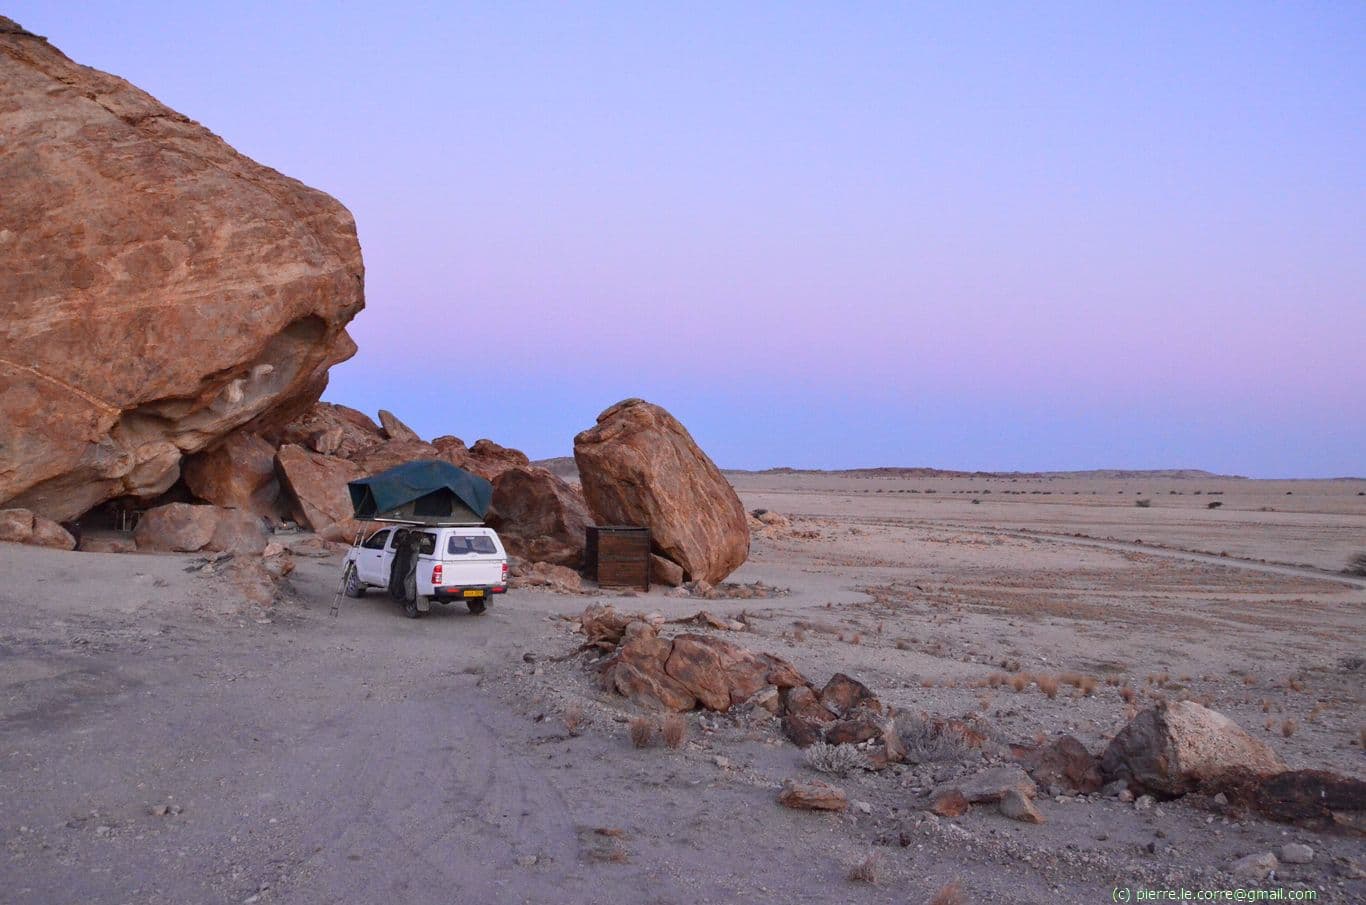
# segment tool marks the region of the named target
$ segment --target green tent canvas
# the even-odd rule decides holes
[[[349,482],[348,487],[355,516],[361,520],[393,521],[437,525],[482,524],[491,502],[493,486],[485,479],[441,460],[418,460],[403,464],[374,475]]]

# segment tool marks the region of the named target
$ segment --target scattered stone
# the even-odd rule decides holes
[[[1007,790],[1001,799],[998,806],[1001,813],[1008,818],[1022,822],[1041,824],[1045,822],[1044,816],[1039,812],[1030,798],[1023,794],[1017,789],[1012,788]]]
[[[522,855],[517,858],[517,864],[522,867],[528,868],[536,865],[539,859],[537,855],[533,854],[528,855]]]
[[[942,817],[955,818],[967,813],[971,808],[971,804],[961,791],[955,788],[948,788],[936,792],[931,801],[929,810]]]
[[[1301,843],[1287,843],[1280,848],[1279,861],[1290,864],[1307,864],[1313,861],[1315,852],[1311,846]]]
[[[1229,866],[1228,871],[1236,877],[1259,880],[1264,880],[1275,870],[1280,866],[1274,852],[1264,852],[1245,856],[1236,860]]]
[[[819,780],[800,781],[789,779],[784,781],[783,787],[778,797],[778,803],[786,807],[796,809],[834,811],[844,811],[848,805],[847,795],[843,790]]]
[[[1135,810],[1144,811],[1153,809],[1155,801],[1151,795],[1143,794],[1138,797],[1134,802]]]
[[[1166,795],[1181,795],[1203,787],[1216,786],[1227,778],[1248,774],[1266,776],[1283,772],[1287,767],[1266,744],[1252,737],[1229,718],[1192,701],[1179,701],[1159,705],[1140,713],[1116,735],[1102,756],[1101,767],[1107,777],[1124,778],[1148,790]]]
[[[1032,799],[1037,795],[1037,786],[1020,767],[1014,764],[989,768],[964,779],[956,780],[944,788],[957,788],[969,802],[975,803],[1000,801],[1009,791],[1015,791],[1024,797]]]
[[[504,469],[493,481],[492,509],[487,521],[497,530],[509,553],[529,560],[544,562],[574,569],[583,567],[587,527],[593,520],[580,491],[545,468],[532,466]]]

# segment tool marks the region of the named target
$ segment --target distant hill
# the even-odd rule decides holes
[[[1200,469],[1151,469],[1141,470],[1105,469],[1027,472],[1023,471],[1001,472],[945,470],[926,467],[878,467],[830,470],[824,469],[800,469],[788,467],[778,467],[760,470],[722,469],[725,473],[761,475],[798,475],[802,474],[876,478],[1081,478],[1104,479],[1244,479],[1235,475],[1220,475]]]

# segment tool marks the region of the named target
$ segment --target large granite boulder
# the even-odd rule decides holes
[[[598,417],[596,426],[575,436],[574,451],[585,499],[600,524],[649,526],[654,552],[681,566],[687,580],[718,583],[743,563],[748,554],[750,540],[747,514],[731,485],[679,422],[662,408],[639,399],[628,399],[607,409]]]
[[[275,468],[275,448],[258,435],[245,431],[236,431],[212,448],[187,458],[182,469],[185,485],[198,498],[217,506],[238,509],[264,515],[274,515],[280,490]]]
[[[22,508],[0,509],[0,541],[69,550],[76,549],[76,540],[69,532],[56,522]]]
[[[150,509],[142,515],[134,532],[134,540],[139,550],[170,552],[219,551],[237,553],[261,553],[268,543],[268,536],[261,517],[243,510],[184,503],[172,503]]]
[[[295,520],[328,540],[353,542],[360,525],[354,518],[347,483],[364,476],[366,472],[359,465],[344,459],[312,452],[296,445],[289,444],[281,447],[276,456],[276,465],[282,484],[292,497]]]
[[[412,429],[391,412],[381,409],[378,414],[380,423],[387,438],[391,440],[417,442],[423,442],[421,437]]]
[[[184,456],[206,450],[236,429],[263,432],[288,421],[316,401],[326,384],[328,368],[355,353],[344,327],[363,306],[363,268],[353,218],[336,200],[240,155],[213,133],[121,79],[77,64],[42,39],[0,16],[0,186],[4,186],[0,246],[4,316],[0,323],[0,501],[59,521],[77,517],[104,501],[123,496],[152,499],[176,483]]]
[[[530,459],[520,450],[502,446],[486,438],[478,440],[468,448],[458,438],[443,435],[432,442],[440,452],[441,457],[455,465],[493,482],[509,468],[530,468]]]
[[[1156,706],[1140,713],[1114,737],[1101,757],[1101,768],[1107,780],[1124,779],[1134,786],[1160,795],[1177,796],[1202,788],[1215,788],[1224,780],[1250,775],[1259,777],[1282,773],[1288,768],[1270,747],[1253,737],[1226,716],[1191,701],[1180,701]]]
[[[581,494],[573,487],[544,468],[534,467],[512,467],[497,475],[493,483],[492,509],[489,520],[510,553],[528,560],[546,562],[573,568],[582,567],[587,529],[592,520]]]

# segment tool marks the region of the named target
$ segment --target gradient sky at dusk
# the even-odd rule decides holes
[[[538,457],[569,453],[573,435],[618,398],[641,395],[674,411],[719,463],[734,467],[904,465],[994,469],[1196,467],[1261,477],[1366,474],[1366,3],[534,4],[13,2],[6,12],[78,61],[122,76],[212,129],[244,153],[336,196],[355,213],[366,260],[368,306],[350,328],[361,352],[334,372],[326,398],[372,411],[387,406],[425,435],[490,436]]]

